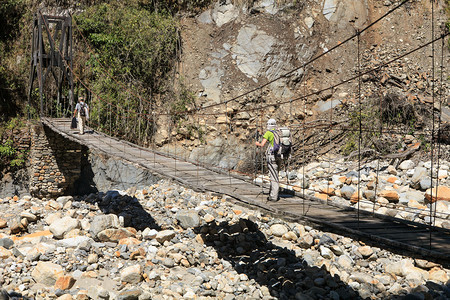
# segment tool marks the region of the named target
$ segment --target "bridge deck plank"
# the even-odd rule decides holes
[[[307,217],[312,221],[321,224],[339,227],[354,233],[367,234],[385,239],[394,243],[401,243],[400,247],[416,246],[423,250],[428,247],[430,234],[427,228],[420,226],[414,226],[389,219],[382,219],[365,214],[361,214],[359,219],[355,210],[335,207],[322,202],[303,199],[299,196],[283,195],[279,202],[266,202],[268,194],[262,193],[262,187],[233,176],[224,172],[217,172],[183,160],[175,159],[170,155],[154,152],[150,149],[142,148],[95,131],[88,127],[85,135],[78,134],[77,130],[70,129],[70,119],[42,119],[43,123],[62,135],[72,140],[84,145],[96,151],[101,151],[106,154],[127,160],[167,176],[181,179],[194,187],[196,186],[220,193],[227,193],[248,203],[286,214],[290,216]],[[450,256],[450,233],[432,231],[433,244],[432,250],[440,252],[444,257]],[[268,184],[264,183],[264,191],[268,191]],[[438,255],[434,251],[432,255]]]

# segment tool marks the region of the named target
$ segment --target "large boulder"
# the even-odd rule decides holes
[[[113,214],[108,214],[110,215],[103,215],[95,216],[90,226],[90,231],[93,236],[97,236],[99,232],[111,228],[121,228],[118,216]]]
[[[71,218],[72,217],[66,216],[62,218],[55,221],[51,224],[49,228],[50,232],[54,235],[55,238],[60,239],[64,237],[64,235],[74,229],[80,228],[80,225],[79,220]]]
[[[441,201],[450,201],[450,188],[446,186],[438,186],[436,190],[436,188],[428,189],[425,194],[425,198],[430,202]]]
[[[42,261],[37,264],[35,268],[32,272],[31,274],[33,278],[37,283],[41,283],[48,286],[53,286],[58,279],[64,275],[64,271],[62,267],[56,264],[49,262],[42,262]]]
[[[178,221],[181,227],[185,229],[189,228],[193,228],[199,226],[200,224],[200,218],[197,212],[198,211],[193,210],[189,211],[181,210],[182,211],[178,211],[175,217]]]

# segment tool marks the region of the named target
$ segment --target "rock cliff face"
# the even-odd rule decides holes
[[[341,120],[346,118],[348,110],[357,102],[360,94],[362,102],[394,90],[408,99],[424,103],[431,94],[432,68],[429,47],[417,51],[364,77],[360,93],[358,80],[345,81],[357,74],[359,67],[362,72],[393,59],[431,40],[432,8],[429,1],[412,1],[403,5],[353,39],[345,41],[402,3],[402,1],[346,0],[316,0],[285,3],[281,1],[265,0],[242,4],[231,1],[219,1],[199,15],[182,19],[181,24],[182,47],[183,51],[179,72],[180,78],[197,96],[196,103],[197,107],[212,105],[232,99],[245,93],[245,95],[208,111],[217,115],[197,116],[180,125],[192,124],[203,133],[204,143],[199,143],[159,121],[158,145],[171,152],[183,153],[187,158],[195,159],[211,143],[222,142],[225,146],[207,152],[207,157],[200,157],[205,161],[213,161],[217,164],[234,160],[233,153],[237,149],[227,147],[231,135],[245,157],[251,157],[253,139],[249,139],[257,128],[264,131],[264,125],[268,118],[276,118],[281,125],[296,125],[321,119]],[[440,31],[439,27],[447,18],[443,12],[445,2],[437,1],[434,8],[434,23],[436,34]],[[444,64],[449,62],[447,47],[444,51]],[[243,163],[238,161],[227,165],[235,167]],[[310,94],[306,99],[289,102]]]

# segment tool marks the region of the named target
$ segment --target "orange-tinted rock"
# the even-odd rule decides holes
[[[333,196],[335,194],[335,190],[333,188],[329,187],[324,187],[322,188],[321,188],[320,192],[324,194],[326,194],[330,196]]]
[[[107,229],[102,231],[98,233],[98,237],[100,241],[105,242],[109,242],[107,241],[113,242],[117,242],[121,240],[122,239],[127,238],[133,236],[133,233],[132,233],[126,229],[122,228],[118,229]]]
[[[364,198],[362,194],[362,193],[361,191],[358,199],[358,192],[356,192],[358,191],[354,192],[350,199],[350,202],[353,203],[357,203],[359,200],[364,199]]]
[[[129,245],[127,246],[134,245],[138,245],[142,242],[141,241],[137,239],[132,237],[127,237],[129,238],[126,238],[119,240],[119,245]]]
[[[71,276],[62,276],[58,278],[55,284],[55,289],[67,290],[72,288],[76,280]]]
[[[1,218],[0,219],[0,229],[7,227],[7,221]]]
[[[450,188],[446,186],[438,186],[437,191],[437,196],[436,193],[436,188],[426,190],[425,197],[429,202],[442,201],[450,201]]]
[[[83,272],[82,277],[89,278],[96,278],[98,277],[98,273],[94,271],[85,271],[87,272]]]
[[[391,202],[398,202],[399,200],[399,196],[397,192],[397,191],[384,190],[380,192],[379,196],[384,198]]]
[[[0,259],[5,259],[11,256],[12,254],[12,252],[1,246],[0,247]]]
[[[395,181],[399,180],[396,178],[398,177],[392,176],[390,177],[386,180],[390,183],[395,183]]]
[[[143,248],[139,248],[139,249],[131,253],[130,258],[131,260],[139,258],[144,258],[146,254],[145,250]]]
[[[317,192],[316,192],[314,196],[322,200],[326,200],[328,199],[328,195],[326,194],[321,193]]]
[[[46,231],[41,231],[32,233],[21,237],[11,237],[12,240],[16,242],[17,241],[28,242],[32,242],[33,240],[37,240],[41,238],[42,237],[52,237],[52,233],[48,230],[44,230]]]

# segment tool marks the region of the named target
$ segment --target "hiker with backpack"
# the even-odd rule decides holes
[[[76,105],[74,112],[74,117],[77,116],[78,122],[79,131],[81,135],[83,135],[85,126],[86,119],[89,119],[89,108],[87,104],[84,101],[83,97],[79,97],[78,100],[79,101]]]
[[[290,132],[289,128],[285,127],[281,128],[277,128],[276,119],[269,119],[267,123],[267,130],[265,133],[261,142],[256,141],[255,146],[264,147],[269,142],[266,152],[266,158],[269,171],[270,187],[268,201],[279,201],[279,183],[278,170],[282,161],[286,162],[290,155],[292,142],[291,144]]]
[[[276,128],[276,119],[269,119],[267,123],[267,130],[263,136],[262,142],[255,141],[255,145],[262,148],[268,143],[269,144],[266,150],[266,156],[267,164],[269,171],[270,185],[268,201],[279,201],[279,181],[278,172],[279,160],[275,154],[274,150],[274,146],[276,146],[275,142]]]

